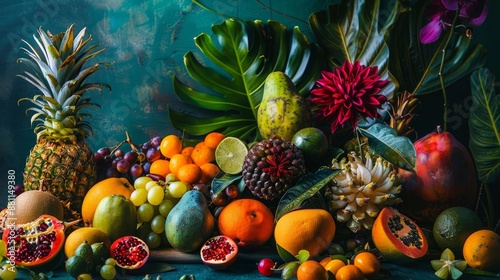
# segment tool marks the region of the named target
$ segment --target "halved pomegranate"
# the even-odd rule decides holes
[[[125,236],[118,239],[113,242],[110,248],[110,253],[111,257],[115,259],[116,265],[122,268],[129,269],[137,269],[143,266],[147,262],[150,253],[149,248],[145,242],[139,238],[134,236]]]
[[[12,223],[7,223],[2,239],[8,246],[9,249],[7,255],[11,259],[13,258],[16,264],[21,266],[32,267],[38,266],[46,263],[51,260],[60,252],[64,245],[65,239],[65,231],[66,227],[76,224],[80,220],[69,223],[65,223],[50,215],[43,215],[31,222],[17,225]]]
[[[238,253],[238,247],[236,243],[230,238],[223,235],[219,235],[214,237],[209,238],[204,244],[200,250],[200,255],[203,262],[205,264],[211,268],[217,270],[221,270],[226,268],[233,264],[236,260]]]

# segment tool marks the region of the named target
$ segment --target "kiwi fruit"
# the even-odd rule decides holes
[[[43,214],[51,215],[62,221],[64,217],[64,209],[62,204],[58,198],[49,192],[37,190],[30,190],[22,193],[14,199],[13,204],[15,222],[18,224],[28,223],[36,219]]]

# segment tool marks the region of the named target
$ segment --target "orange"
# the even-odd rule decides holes
[[[196,148],[193,146],[186,146],[188,147],[184,147],[181,152],[181,154],[188,156],[191,156],[192,151]]]
[[[202,174],[202,175],[199,181],[201,183],[209,183],[220,171],[219,167],[216,164],[212,163],[204,163],[206,164],[202,164],[200,167]]]
[[[170,172],[174,174],[177,178],[177,173],[180,167],[186,164],[188,164],[193,163],[190,157],[182,154],[174,154],[170,160],[169,166]]]
[[[164,177],[166,177],[170,172],[169,164],[170,164],[169,160],[163,159],[160,159],[153,161],[150,166],[150,173],[160,175]]]
[[[331,272],[335,275],[341,267],[343,267],[346,265],[342,260],[338,259],[331,259],[325,266],[325,268],[326,270]]]
[[[203,141],[200,142],[195,145],[195,148],[197,148],[201,147],[206,146],[205,142]]]
[[[380,265],[380,260],[373,253],[366,251],[365,252],[361,252],[355,255],[354,261],[353,264],[359,268],[365,276],[373,276],[377,274],[380,270],[381,264]]]
[[[465,260],[469,266],[475,269],[479,269],[494,272],[500,272],[500,259],[498,256],[500,249],[500,235],[493,231],[488,229],[483,229],[474,232],[465,241],[463,248],[463,255]]]
[[[221,133],[217,132],[211,132],[206,135],[204,139],[205,145],[215,150],[217,146],[225,137],[225,135]]]
[[[326,257],[320,261],[320,264],[324,266],[325,268],[326,264],[327,264],[332,260],[331,256],[328,256]]]
[[[115,194],[120,194],[124,196],[129,199],[132,192],[134,188],[126,178],[116,178],[108,178],[98,182],[91,187],[85,196],[82,205],[82,211],[81,209],[82,218],[86,226],[91,226],[92,224],[95,211],[101,199],[107,196]]]
[[[290,212],[282,216],[277,222],[275,228],[274,235],[277,245],[284,249],[277,251],[285,262],[292,261],[299,251],[303,249],[308,251],[312,258],[325,251],[332,241],[335,234],[336,227],[332,215],[327,211],[323,209],[298,209]]]
[[[182,151],[183,147],[182,141],[181,140],[178,136],[174,135],[168,135],[163,138],[161,142],[160,147],[161,154],[167,158],[170,158],[176,154],[178,154]]]
[[[181,166],[177,172],[177,178],[181,181],[191,184],[197,183],[201,178],[202,176],[202,172],[201,168],[197,165],[192,163],[188,164],[186,164],[182,166]]]
[[[300,264],[297,271],[297,279],[300,280],[325,280],[328,278],[328,274],[326,269],[318,262],[314,260],[308,260]]]
[[[193,162],[199,166],[203,164],[215,161],[215,150],[205,145],[203,145],[199,147],[195,147],[190,156]]]
[[[81,227],[71,232],[67,237],[64,244],[64,251],[67,258],[73,256],[78,246],[86,240],[90,245],[97,243],[103,242],[104,245],[109,249],[111,245],[111,242],[107,234],[100,230],[96,228],[88,227]]]
[[[218,222],[218,228],[220,233],[229,237],[235,241],[240,247],[254,247],[263,245],[272,237],[274,226],[274,215],[266,205],[256,199],[246,198],[244,199],[237,199],[232,201],[226,206],[223,209],[219,215]]]
[[[366,278],[365,277],[361,270],[356,266],[352,264],[348,264],[340,268],[335,275],[335,279],[338,280],[363,280]]]

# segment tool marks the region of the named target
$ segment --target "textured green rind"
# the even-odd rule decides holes
[[[284,73],[279,70],[268,75],[265,82],[263,98],[258,110],[257,121],[260,133],[265,140],[274,136],[278,136],[290,141],[298,130],[311,126],[311,112],[308,104],[304,98],[300,96],[295,86],[289,77]]]

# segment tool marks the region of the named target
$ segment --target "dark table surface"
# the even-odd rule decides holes
[[[158,268],[158,264],[167,265],[171,266],[171,270],[164,272],[156,272],[152,273],[146,269],[138,271],[127,271],[119,269],[116,279],[133,279],[142,280],[147,272],[154,280],[159,276],[163,279],[175,280],[186,274],[190,275],[194,275],[196,280],[207,279],[225,280],[240,279],[280,279],[280,273],[278,272],[269,277],[265,277],[259,274],[256,265],[258,261],[254,255],[242,255],[232,266],[223,271],[215,271],[199,262],[191,263],[179,262],[155,259],[157,260],[148,261],[147,266]],[[434,274],[434,272],[428,260],[424,260],[405,265],[399,265],[383,261],[381,273],[374,279],[417,280],[434,280],[439,279]],[[52,273],[50,279],[75,279],[65,272],[63,266]],[[464,274],[460,280],[497,279],[500,277],[487,277],[468,274]],[[30,279],[29,272],[25,270],[20,270],[17,279]],[[93,279],[101,279],[99,276]]]

